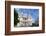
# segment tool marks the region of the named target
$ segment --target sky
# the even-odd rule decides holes
[[[39,9],[34,9],[22,8],[15,8],[15,10],[21,14],[22,14],[22,11],[25,15],[26,13],[28,17],[29,15],[32,16],[32,19],[35,20],[39,17]]]

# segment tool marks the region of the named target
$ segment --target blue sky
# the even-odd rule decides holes
[[[21,13],[20,14],[23,12],[25,14],[32,16],[32,19],[36,20],[39,16],[39,9],[34,9],[22,8],[15,8],[17,12]]]

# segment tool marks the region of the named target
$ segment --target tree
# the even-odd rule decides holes
[[[39,26],[39,18],[37,18],[35,22],[36,26]]]
[[[34,27],[39,26],[39,18],[37,18],[33,24],[32,22],[32,26],[36,26]]]
[[[17,25],[18,21],[19,22],[18,18],[18,14],[16,10],[15,9],[14,7],[14,26]]]

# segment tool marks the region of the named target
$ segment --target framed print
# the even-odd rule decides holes
[[[31,34],[40,33],[44,33],[45,31],[45,8],[44,10],[45,6],[44,8],[44,3],[40,3],[32,2],[25,2],[13,1],[5,1],[5,34],[8,35],[12,35],[25,34]]]

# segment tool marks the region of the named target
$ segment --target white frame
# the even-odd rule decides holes
[[[42,7],[40,6],[28,6],[16,5],[11,5],[11,31],[23,31],[34,30],[42,30]],[[18,27],[14,28],[14,8],[30,8],[35,9],[33,8],[38,9],[39,9],[39,19],[40,17],[39,22],[39,27],[22,27],[16,28]],[[30,28],[31,28],[31,29],[30,30]]]

